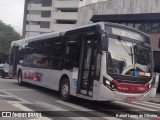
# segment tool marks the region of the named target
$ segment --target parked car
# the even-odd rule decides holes
[[[5,63],[6,64],[3,64],[1,71],[1,77],[3,78],[8,77],[9,65]]]

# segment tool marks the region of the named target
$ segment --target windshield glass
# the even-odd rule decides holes
[[[122,37],[121,39],[117,38],[111,38],[110,36],[109,41],[108,52],[107,59],[108,73],[123,75],[132,76],[138,77],[136,76],[150,77],[151,69],[151,52],[150,48],[146,46],[143,42],[140,41],[136,42],[132,42],[125,40]]]

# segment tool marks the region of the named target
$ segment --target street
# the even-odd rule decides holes
[[[157,118],[160,114],[160,104],[149,102],[140,102],[126,103],[118,101],[110,102],[97,102],[89,101],[78,98],[73,98],[73,99],[70,103],[62,101],[60,98],[59,93],[52,90],[47,89],[33,85],[27,84],[24,86],[19,86],[16,80],[8,78],[4,79],[0,78],[0,99],[7,102],[23,111],[35,111],[44,112],[44,116],[45,115],[50,119],[62,120],[65,119],[76,119],[91,120],[89,119],[95,120],[99,119],[110,120],[133,120],[137,119],[144,120],[149,120],[152,118]],[[10,111],[9,108],[8,111]]]

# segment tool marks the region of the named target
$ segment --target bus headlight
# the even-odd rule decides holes
[[[114,84],[112,82],[108,80],[104,77],[103,78],[103,84],[110,89],[114,91],[115,89],[116,91],[116,88]]]
[[[109,80],[105,80],[105,84],[109,86],[111,85],[109,84],[111,84]]]

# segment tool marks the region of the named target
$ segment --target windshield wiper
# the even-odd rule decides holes
[[[130,47],[126,45],[123,44],[125,43],[122,38],[123,37],[118,36],[118,40],[121,42],[122,46],[126,52],[127,52],[130,57],[131,55],[132,66],[133,64],[133,52],[131,46]],[[129,47],[130,51],[128,49]],[[128,47],[128,48],[127,49],[127,47]]]

